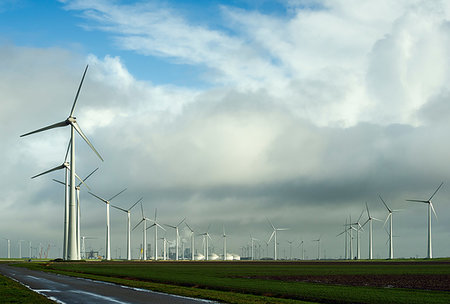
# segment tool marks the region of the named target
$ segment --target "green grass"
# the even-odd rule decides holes
[[[303,303],[300,301],[324,303],[450,303],[450,292],[395,288],[388,288],[364,286],[350,286],[275,280],[271,276],[324,275],[417,275],[424,276],[428,274],[450,276],[450,260],[429,261],[417,260],[413,263],[408,263],[400,261],[379,263],[344,262],[322,263],[263,262],[257,263],[248,262],[228,263],[217,262],[213,263],[203,262],[137,262],[127,263],[123,262],[47,263],[26,263],[27,267],[64,273],[133,286],[188,296],[199,297],[232,303]]]
[[[3,303],[55,303],[49,300],[43,296],[29,289],[17,282],[7,277],[0,275],[0,302]]]

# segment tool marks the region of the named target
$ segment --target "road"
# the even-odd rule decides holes
[[[196,304],[215,303],[210,301],[200,299],[196,299],[161,293],[143,289],[129,287],[106,282],[97,281],[32,270],[21,267],[15,267],[4,264],[0,264],[0,273],[17,281],[23,284],[32,290],[41,294],[58,303],[76,304],[77,303],[131,303],[180,304]]]

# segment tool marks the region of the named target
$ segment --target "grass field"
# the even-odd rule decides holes
[[[24,286],[4,276],[0,275],[0,302],[3,303],[38,303],[36,304],[43,303],[41,304],[48,303],[55,303],[49,300],[43,296],[36,293],[30,290]]]
[[[199,297],[231,303],[384,303],[450,303],[450,259],[428,261],[421,260],[411,261],[341,262],[166,262],[131,262],[27,263],[22,265],[33,268],[64,273],[139,287],[188,296]]]

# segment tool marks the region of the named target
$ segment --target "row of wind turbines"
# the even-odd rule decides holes
[[[99,169],[94,170],[83,179],[76,174],[75,165],[75,131],[84,140],[102,162],[102,157],[82,131],[74,114],[78,99],[88,68],[88,64],[84,71],[68,117],[63,121],[26,133],[19,137],[23,137],[56,128],[70,126],[70,138],[63,164],[33,176],[35,178],[59,170],[65,169],[65,181],[53,180],[65,187],[64,229],[63,246],[63,259],[68,260],[79,260],[82,256],[82,238],[80,234],[80,188],[84,186],[91,190],[85,181]],[[157,210],[153,220],[145,216],[142,204],[143,197],[139,199],[127,209],[111,204],[112,200],[127,190],[124,189],[108,199],[88,191],[91,195],[106,204],[106,259],[111,260],[110,239],[110,206],[125,213],[127,217],[127,260],[131,260],[131,231],[142,225],[143,237],[143,244],[147,244],[146,237],[146,230],[155,227],[154,243],[155,259],[158,259],[158,229],[167,230],[157,220]],[[359,238],[359,233],[368,222],[369,226],[369,259],[372,259],[372,221],[382,221],[370,215],[369,207],[365,204],[368,218],[364,223],[360,222],[364,210],[356,222],[346,220],[344,231],[337,235],[345,234],[345,254],[346,258],[353,256],[352,233],[356,230],[357,238],[357,258],[360,259]],[[428,200],[410,199],[406,201],[428,204],[428,246],[427,258],[432,258],[431,231],[431,212],[436,213],[431,201],[443,184],[442,182]],[[194,253],[194,230],[183,220],[176,225],[163,225],[176,230],[175,260],[179,260],[179,229],[181,224],[185,223],[191,232],[191,259],[195,260]],[[389,258],[393,259],[393,213],[398,210],[391,210],[380,195],[380,199],[389,212],[384,224],[389,220]],[[276,227],[269,221],[272,231],[267,244],[274,239],[274,260],[278,260],[277,244],[277,232],[289,229]],[[131,210],[140,202],[142,219],[131,229]],[[206,232],[199,234],[203,239],[204,258],[208,261],[208,241],[211,237],[208,232],[209,228]],[[225,230],[223,228],[223,260],[227,259],[226,237]],[[254,257],[254,242],[258,240],[251,236],[252,260]],[[320,258],[320,237],[316,240],[318,247],[318,258]],[[146,246],[143,246],[143,258],[147,257]],[[164,241],[164,252],[166,246]]]

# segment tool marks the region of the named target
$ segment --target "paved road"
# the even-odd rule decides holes
[[[156,292],[143,289],[127,287],[110,283],[80,278],[66,276],[57,274],[31,270],[25,268],[9,266],[5,264],[0,264],[0,273],[18,281],[35,291],[59,303],[65,303],[69,304],[76,303],[144,303],[167,304],[197,304],[214,303],[205,300],[189,298]]]

